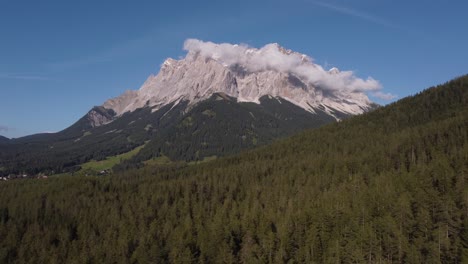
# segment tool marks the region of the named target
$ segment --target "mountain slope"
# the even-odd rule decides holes
[[[200,102],[196,106],[189,108],[187,100],[176,104],[172,103],[157,110],[145,107],[124,114],[115,119],[104,116],[98,117],[99,111],[112,111],[97,106],[70,127],[60,132],[51,134],[39,134],[12,140],[10,144],[0,150],[0,165],[5,168],[1,173],[6,175],[10,173],[18,174],[24,172],[35,174],[40,172],[53,173],[79,170],[81,164],[91,160],[97,160],[127,152],[149,141],[135,158],[126,162],[136,164],[146,160],[164,155],[175,161],[180,160],[187,161],[202,160],[206,157],[233,154],[242,150],[266,144],[278,138],[288,136],[307,128],[315,128],[330,122],[334,122],[335,118],[318,109],[313,114],[285,100],[266,96],[261,98],[261,104],[240,102],[223,94],[214,94],[210,99]],[[108,124],[94,127],[90,121],[92,117]],[[340,113],[336,112],[337,116],[346,117]]]
[[[291,135],[307,128],[315,128],[335,120],[324,111],[313,114],[283,99],[268,97],[267,96],[260,98],[260,104],[236,102],[236,99],[223,94],[215,94],[210,99],[196,105],[186,114],[180,122],[157,134],[145,148],[137,155],[136,160],[143,161],[163,154],[174,160],[184,160],[188,161],[197,160],[212,156],[222,156],[236,153],[242,150],[267,144],[275,139]]]
[[[41,181],[19,181],[0,184],[0,236],[8,238],[0,241],[3,252],[0,261],[65,262],[79,261],[100,262],[117,262],[121,261],[190,263],[223,261],[230,262],[358,263],[371,262],[430,263],[465,263],[468,259],[468,205],[466,184],[468,177],[468,75],[432,89],[367,114],[303,133],[267,146],[237,155],[194,166],[145,168],[110,177],[66,177]]]
[[[153,113],[150,108],[143,108],[123,115],[112,122],[102,126],[92,127],[89,121],[101,108],[95,108],[70,127],[58,133],[46,134],[39,134],[11,140],[9,144],[0,151],[0,166],[4,167],[3,174],[26,172],[30,174],[41,172],[47,173],[73,171],[79,169],[78,165],[93,159],[100,160],[110,156],[127,152],[143,144],[161,129],[165,128],[181,115],[181,109],[172,107],[174,105],[170,104]],[[167,111],[172,108],[172,112]]]
[[[0,142],[8,142],[10,139],[6,137],[0,135]]]

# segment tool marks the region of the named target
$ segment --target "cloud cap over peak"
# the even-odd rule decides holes
[[[313,62],[312,58],[306,55],[291,51],[284,48],[275,43],[266,45],[259,49],[253,48],[244,44],[236,45],[238,44],[205,42],[197,39],[187,39],[184,44],[184,49],[190,53],[198,53],[202,56],[214,59],[227,66],[242,65],[247,71],[254,72],[272,70],[282,72],[291,73],[316,86],[333,91],[354,92],[369,92],[373,95],[382,99],[390,99],[395,98],[391,95],[382,93],[382,86],[380,82],[370,77],[363,79],[356,76],[353,71],[339,71],[335,68],[331,71],[327,71],[321,66]]]

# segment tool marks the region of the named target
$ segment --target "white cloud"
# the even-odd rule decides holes
[[[50,134],[57,133],[57,131],[53,131],[48,130],[40,132],[41,133]]]
[[[0,125],[0,133],[2,131],[7,132],[11,129],[9,127],[4,125]]]
[[[370,22],[391,28],[399,28],[399,27],[388,21],[378,17],[358,10],[343,6],[331,4],[329,3],[317,1],[309,1],[310,3],[339,13],[354,17]]]
[[[389,101],[390,100],[397,98],[397,96],[389,93],[385,93],[380,91],[375,91],[377,92],[373,92],[372,95],[373,96],[380,99]]]
[[[366,92],[374,92],[378,98],[395,98],[390,95],[379,92],[382,88],[380,82],[370,77],[363,79],[359,78],[351,71],[344,71],[331,73],[318,64],[315,64],[311,58],[305,55],[286,50],[276,44],[269,44],[259,49],[252,48],[244,44],[236,45],[225,43],[218,44],[211,42],[206,42],[195,39],[187,39],[184,44],[184,49],[190,52],[197,52],[203,56],[215,59],[228,66],[236,65],[242,65],[247,71],[254,72],[266,70],[273,70],[291,73],[302,78],[319,87],[326,89],[337,91]]]

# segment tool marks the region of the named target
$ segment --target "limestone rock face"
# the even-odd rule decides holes
[[[318,108],[337,118],[334,113],[338,112],[348,115],[360,114],[372,108],[373,104],[364,92],[354,89],[328,89],[310,81],[307,74],[301,75],[278,66],[273,62],[261,62],[272,67],[257,67],[249,64],[248,58],[254,58],[257,62],[265,53],[265,60],[271,59],[272,52],[278,52],[283,60],[291,57],[291,61],[298,60],[300,65],[295,65],[296,69],[316,67],[308,56],[285,49],[277,44],[270,44],[260,49],[246,49],[242,54],[247,58],[245,64],[235,63],[228,63],[224,60],[216,56],[208,56],[202,52],[189,50],[185,58],[179,60],[167,59],[162,65],[159,73],[149,77],[138,91],[128,91],[118,97],[109,100],[102,105],[108,109],[112,109],[118,115],[146,106],[151,107],[155,111],[167,104],[175,102],[188,101],[189,107],[208,98],[214,93],[223,93],[235,98],[240,102],[252,102],[259,103],[259,98],[266,95],[284,99],[312,113]],[[329,75],[330,79],[341,74],[337,67],[327,71],[323,71],[322,75]]]
[[[94,107],[92,110],[87,113],[87,118],[91,127],[97,127],[108,123],[114,120],[115,113],[113,110],[104,108],[105,107]]]

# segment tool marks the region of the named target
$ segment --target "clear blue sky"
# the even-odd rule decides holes
[[[361,78],[373,77],[382,83],[384,90],[401,98],[468,72],[468,2],[463,0],[404,1],[400,0],[355,0],[221,1],[45,1],[0,0],[0,135],[15,137],[41,132],[62,130],[76,121],[95,105],[100,105],[108,98],[117,96],[127,89],[138,89],[151,73],[157,73],[162,62],[168,57],[177,58],[186,54],[182,49],[184,39],[193,38],[216,42],[244,43],[259,48],[267,43],[276,42],[287,48],[307,54],[327,68],[335,66],[343,70],[353,70]],[[389,103],[377,100],[381,104]]]

